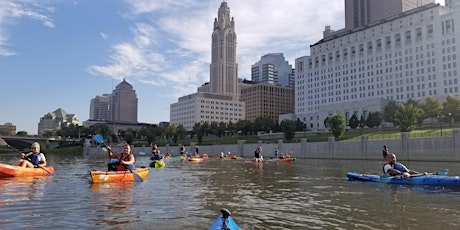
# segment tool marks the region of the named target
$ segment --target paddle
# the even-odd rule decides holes
[[[431,175],[446,176],[448,173],[448,169],[442,169],[435,173],[422,173],[410,175],[410,177],[414,177],[427,175]],[[388,181],[393,178],[401,178],[403,177],[399,175],[395,176],[385,175],[381,175],[380,178],[380,180],[384,181]]]
[[[4,139],[0,137],[0,146],[5,146],[9,148],[18,153],[22,153],[22,152],[13,147],[8,144],[7,143]],[[48,173],[49,174],[53,174],[50,172],[45,168],[39,165],[37,165],[37,167],[42,169]]]
[[[100,144],[104,147],[108,147],[105,143],[103,137],[99,134],[95,134],[97,135],[93,136],[93,140]],[[126,169],[130,171],[133,175],[136,182],[143,182],[143,181],[142,177],[141,177],[127,166],[128,165],[122,164],[125,168]]]

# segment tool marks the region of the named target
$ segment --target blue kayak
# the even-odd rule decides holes
[[[209,228],[208,230],[240,230],[240,228],[232,218],[230,215],[231,215],[230,211],[224,208],[220,209],[221,213]]]
[[[392,184],[409,185],[422,185],[426,186],[449,187],[460,187],[460,180],[459,176],[446,176],[448,175],[437,173],[440,175],[434,174],[419,174],[413,175],[409,178],[405,178],[400,176],[375,175],[363,174],[348,172],[347,176],[349,180],[365,181],[370,182],[376,182]]]

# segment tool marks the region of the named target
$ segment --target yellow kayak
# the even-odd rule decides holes
[[[95,183],[115,182],[124,181],[134,181],[135,179],[133,174],[134,173],[138,175],[143,179],[144,179],[148,176],[149,170],[148,168],[137,168],[133,170],[133,173],[128,170],[126,171],[102,171],[92,170],[90,173],[92,182]]]

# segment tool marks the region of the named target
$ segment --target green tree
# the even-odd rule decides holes
[[[346,126],[344,117],[340,114],[336,113],[337,114],[331,115],[329,116],[328,123],[332,134],[335,138],[335,140],[339,141],[339,137],[343,135]]]
[[[395,116],[395,120],[397,127],[399,127],[400,132],[409,132],[415,129],[417,122],[418,119],[422,116],[423,116],[423,110],[413,104],[401,104],[396,112]]]
[[[284,136],[286,140],[291,141],[295,136],[296,126],[296,122],[291,120],[283,120],[281,124],[281,128],[284,133]]]
[[[424,111],[425,116],[422,118],[430,118],[431,122],[432,125],[433,123],[433,119],[440,115],[442,110],[442,104],[440,100],[435,99],[432,97],[427,97],[424,101],[424,102],[420,104],[420,108]]]
[[[361,115],[361,117],[359,121],[359,126],[361,129],[365,127],[365,122],[366,124],[365,120],[364,115]]]
[[[460,98],[455,96],[449,95],[446,98],[444,103],[443,104],[443,108],[441,116],[443,116],[446,118],[454,119],[456,121],[460,120]],[[450,112],[450,116],[449,118],[449,114]]]
[[[352,129],[356,129],[358,127],[359,123],[359,121],[356,114],[357,113],[353,114],[349,120],[349,127]]]
[[[383,119],[385,122],[389,122],[394,124],[396,127],[396,123],[395,116],[397,109],[398,111],[399,105],[396,103],[397,102],[392,100],[388,102],[388,103],[384,108],[383,115]]]
[[[370,128],[381,126],[380,125],[383,119],[381,113],[377,111],[378,112],[369,112],[368,118],[366,120],[366,126],[368,126]]]

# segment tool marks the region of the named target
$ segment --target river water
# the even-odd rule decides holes
[[[105,170],[107,161],[106,156],[90,155],[47,155],[47,160],[55,169],[55,175],[36,178],[0,179],[0,229],[208,229],[223,207],[231,211],[234,219],[242,229],[444,229],[460,229],[460,190],[389,185],[366,182],[348,181],[345,173],[349,171],[379,174],[382,166],[376,161],[300,159],[292,163],[269,162],[260,166],[240,160],[208,160],[202,163],[175,160],[167,161],[165,168],[151,170],[144,182],[97,184],[90,183],[89,171],[93,169]],[[459,163],[445,162],[405,162],[410,168],[421,171],[433,171],[444,168],[450,168],[449,175],[460,175]],[[0,154],[0,163],[15,163],[16,155]],[[148,166],[150,156],[136,156],[137,166]]]

